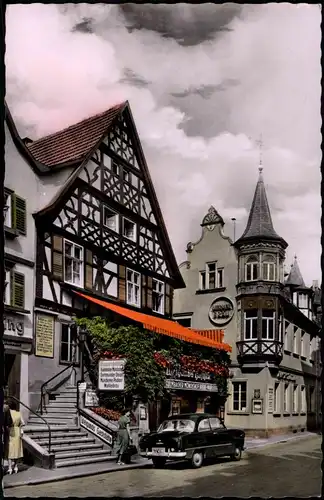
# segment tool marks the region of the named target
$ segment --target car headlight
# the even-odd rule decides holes
[[[173,448],[171,448],[170,451],[173,452],[176,450]]]

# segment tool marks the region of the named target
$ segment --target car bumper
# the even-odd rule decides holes
[[[140,455],[143,457],[150,458],[157,457],[175,459],[181,459],[186,457],[187,453],[185,452],[169,452],[159,453],[155,453],[151,451],[146,451],[144,452],[140,452]]]

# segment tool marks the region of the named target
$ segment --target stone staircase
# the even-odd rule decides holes
[[[66,386],[57,394],[55,394],[55,400],[50,400],[43,412],[42,417],[49,423],[51,430],[51,450],[55,455],[55,466],[58,468],[63,467],[67,467],[114,460],[115,458],[111,453],[111,448],[84,429],[77,424],[77,391],[76,387],[70,386]],[[48,451],[48,428],[40,418],[35,415],[31,414],[27,424],[23,432],[32,439],[40,446]]]

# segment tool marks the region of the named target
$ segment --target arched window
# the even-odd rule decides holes
[[[258,260],[257,256],[252,256],[248,258],[248,259],[245,266],[245,277],[246,281],[253,281],[258,279]]]
[[[262,279],[268,281],[275,281],[276,279],[276,262],[274,256],[270,255],[266,255],[263,260],[262,264],[263,274]]]

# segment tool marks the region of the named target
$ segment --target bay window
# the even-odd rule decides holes
[[[83,248],[75,243],[65,240],[64,241],[64,281],[79,287],[83,287]]]
[[[275,312],[270,310],[262,310],[262,339],[267,340],[274,340],[275,324]]]
[[[257,340],[258,326],[257,310],[248,310],[244,312],[244,340]]]
[[[127,269],[127,278],[126,282],[127,286],[127,303],[134,306],[139,307],[140,307],[140,285],[141,275],[137,272]]]
[[[262,264],[262,269],[263,277],[262,275],[263,280],[270,281],[275,281],[276,277],[276,270],[275,259],[273,256],[269,255],[267,256],[266,256]]]
[[[259,268],[258,258],[255,256],[251,256],[248,260],[245,266],[245,280],[248,281],[253,281],[258,279],[258,266]]]

